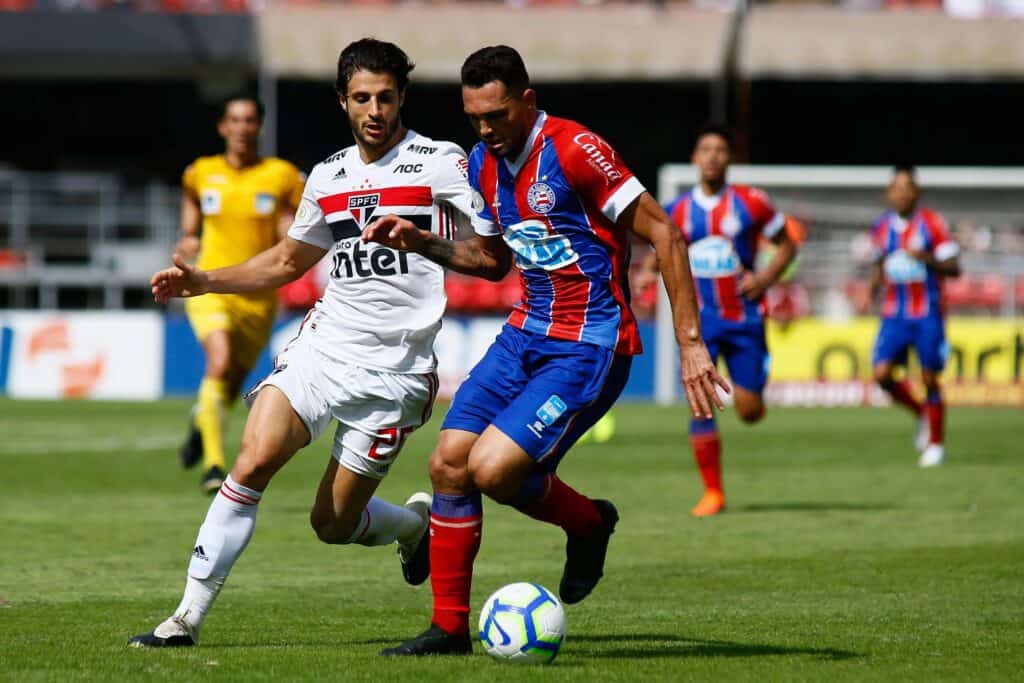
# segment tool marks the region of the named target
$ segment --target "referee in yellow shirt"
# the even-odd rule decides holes
[[[259,156],[258,141],[264,111],[260,100],[245,95],[226,99],[217,129],[225,144],[224,154],[198,158],[184,170],[180,237],[175,250],[186,259],[197,258],[197,265],[205,270],[238,264],[271,247],[285,235],[302,194],[305,177],[295,166],[279,158]],[[181,463],[188,469],[203,460],[202,488],[212,494],[218,490],[226,473],[222,433],[226,415],[270,335],[276,312],[276,294],[273,290],[246,294],[210,294],[186,300],[185,309],[189,322],[204,350],[206,366],[192,418],[192,429],[181,453]]]

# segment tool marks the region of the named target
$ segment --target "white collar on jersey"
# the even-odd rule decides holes
[[[506,158],[505,163],[513,177],[518,174],[519,170],[523,167],[546,121],[546,112],[539,109],[537,118],[524,147],[515,161],[511,162]]]
[[[903,233],[915,219],[917,215],[917,211],[916,208],[909,218],[905,219],[895,211],[890,211],[890,226],[899,233]]]
[[[705,194],[700,184],[696,184],[691,191],[691,195],[692,201],[706,211],[714,209],[724,195],[729,184],[724,185],[717,194],[709,195]]]
[[[356,161],[364,167],[376,166],[381,167],[389,165],[401,150],[405,144],[419,136],[415,131],[408,129],[406,135],[397,143],[382,157],[370,163],[364,162],[359,152],[358,146],[356,146],[354,157]]]

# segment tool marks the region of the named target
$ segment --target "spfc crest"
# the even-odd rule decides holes
[[[359,227],[363,228],[369,223],[373,216],[376,209],[380,203],[380,193],[373,193],[371,194],[355,195],[348,197],[348,210]]]

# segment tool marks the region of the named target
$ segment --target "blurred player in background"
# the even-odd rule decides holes
[[[589,499],[555,476],[558,463],[577,439],[609,409],[625,386],[633,355],[641,352],[639,333],[629,305],[628,271],[631,230],[653,243],[669,293],[681,355],[682,375],[693,412],[708,419],[719,400],[714,385],[727,386],[715,370],[701,339],[692,281],[679,235],[664,212],[605,141],[579,124],[540,112],[522,57],[509,46],[483,48],[468,57],[462,68],[463,106],[480,140],[469,158],[469,180],[474,189],[476,237],[453,243],[394,216],[386,216],[364,230],[364,238],[423,255],[458,272],[500,280],[515,260],[526,291],[493,344],[457,391],[429,464],[434,493],[431,511],[430,558],[434,609],[430,628],[382,655],[470,654],[469,631],[470,593],[474,561],[481,543],[483,493],[538,520],[559,526],[567,535],[566,560],[558,593],[568,605],[586,598],[602,576],[608,543],[619,517],[611,501]]]
[[[340,54],[336,87],[356,143],[314,167],[286,239],[240,265],[207,271],[188,265],[176,254],[175,266],[153,277],[153,297],[160,303],[171,297],[268,290],[298,278],[331,250],[331,277],[323,297],[307,315],[298,334],[276,358],[274,371],[249,395],[255,397],[236,462],[211,505],[192,552],[184,595],[173,615],[153,630],[130,639],[134,647],[168,647],[197,645],[201,626],[231,569],[253,535],[257,507],[273,475],[299,450],[337,422],[332,451],[309,518],[318,538],[326,543],[374,546],[397,542],[404,580],[416,586],[426,580],[430,568],[426,536],[431,496],[415,493],[402,508],[373,495],[411,433],[429,419],[438,386],[433,345],[445,309],[444,268],[427,258],[360,241],[360,232],[377,212],[399,213],[414,224],[449,239],[454,236],[457,215],[473,220],[473,193],[466,179],[466,155],[453,143],[432,140],[405,128],[400,115],[412,62],[398,46],[366,38],[351,44]]]
[[[871,279],[872,301],[882,290],[881,323],[873,354],[873,373],[878,384],[890,394],[893,400],[909,409],[918,419],[917,447],[921,452],[918,465],[925,467],[941,465],[945,456],[943,443],[944,413],[939,377],[950,351],[945,337],[941,290],[943,278],[960,276],[959,246],[951,237],[944,219],[935,211],[918,206],[919,191],[913,166],[895,167],[887,195],[891,210],[885,211],[872,227],[871,237],[875,258]],[[894,366],[906,364],[911,345],[915,349],[920,365],[927,398],[923,406],[914,396],[906,379],[898,382],[894,375]]]
[[[780,332],[787,332],[791,323],[810,314],[811,310],[810,297],[805,287],[797,278],[800,260],[797,255],[783,272],[775,284],[768,288],[764,296],[765,311],[768,318],[776,322]],[[784,228],[789,239],[798,251],[807,239],[807,230],[804,224],[791,216],[787,215]],[[758,253],[757,270],[765,270],[774,258],[777,247],[773,241],[761,237]]]
[[[744,422],[755,423],[764,417],[765,409],[762,392],[767,382],[770,359],[765,338],[763,297],[767,289],[776,283],[796,256],[796,247],[785,229],[785,216],[775,210],[766,194],[758,189],[727,183],[727,173],[731,158],[731,133],[722,126],[710,124],[699,130],[692,160],[699,173],[699,183],[668,205],[668,212],[688,245],[691,270],[696,281],[702,331],[713,360],[724,357],[732,383],[736,411]],[[690,440],[706,491],[691,513],[697,517],[717,514],[725,507],[725,499],[721,473],[721,441],[713,416],[697,415],[691,420]],[[764,268],[756,270],[758,242],[762,237],[774,243],[776,252]]]
[[[198,267],[206,270],[238,264],[270,248],[282,238],[301,197],[304,177],[295,166],[279,158],[259,156],[258,142],[264,108],[257,99],[242,95],[226,99],[217,129],[225,144],[224,154],[198,158],[184,171],[180,237],[175,253],[188,260],[196,258]],[[187,300],[184,311],[205,353],[205,372],[193,412],[190,433],[180,453],[182,465],[188,469],[202,460],[204,471],[200,485],[209,493],[216,493],[223,482],[226,468],[223,444],[225,418],[239,392],[241,385],[268,341],[276,313],[276,295],[273,289],[243,293],[215,294]]]

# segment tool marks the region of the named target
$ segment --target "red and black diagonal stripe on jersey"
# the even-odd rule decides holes
[[[357,237],[374,216],[391,207],[430,207],[433,203],[432,189],[428,186],[402,186],[371,189],[355,190],[322,197],[318,202],[325,216],[345,212],[350,216],[340,220],[328,222],[335,240]],[[422,229],[431,230],[431,216],[427,214],[403,214],[393,210],[393,213],[409,220]]]

